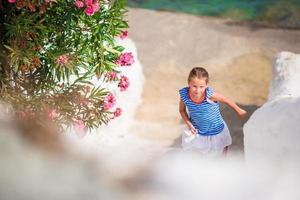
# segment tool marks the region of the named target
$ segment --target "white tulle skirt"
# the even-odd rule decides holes
[[[222,132],[218,134],[209,136],[206,136],[198,134],[192,134],[190,130],[184,130],[182,136],[182,146],[183,150],[192,150],[203,154],[207,154],[220,155],[223,153],[225,147],[226,147],[232,144],[232,139],[228,128],[225,122],[225,126]]]

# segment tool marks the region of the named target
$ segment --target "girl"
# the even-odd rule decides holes
[[[209,154],[213,153],[218,155],[222,153],[226,155],[228,147],[232,142],[229,130],[220,113],[218,101],[226,104],[234,110],[241,117],[246,116],[246,111],[242,109],[236,104],[219,93],[214,92],[213,89],[207,86],[209,79],[209,74],[203,67],[195,67],[190,72],[188,79],[188,87],[185,87],[179,90],[180,97],[179,108],[180,115],[190,130],[184,131],[182,143],[183,149],[188,150],[195,150],[204,154]]]

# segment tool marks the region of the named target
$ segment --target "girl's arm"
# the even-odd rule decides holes
[[[196,130],[192,124],[190,120],[186,111],[186,108],[184,103],[180,98],[179,107],[179,111],[182,118],[189,128],[193,134],[196,134],[197,132]]]
[[[237,113],[240,118],[241,116],[241,118],[246,116],[247,112],[241,108],[234,102],[230,100],[221,94],[219,93],[215,93],[211,96],[210,100],[215,101],[221,102],[226,104],[233,109]]]

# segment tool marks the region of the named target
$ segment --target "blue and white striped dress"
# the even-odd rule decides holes
[[[181,100],[183,101],[187,109],[191,122],[197,131],[198,134],[196,136],[192,136],[189,132],[189,130],[185,130],[183,136],[182,145],[184,149],[194,149],[201,150],[203,153],[223,151],[224,147],[229,146],[232,142],[231,136],[227,126],[223,119],[219,110],[219,103],[212,101],[209,99],[214,93],[213,89],[209,87],[206,88],[205,93],[205,97],[203,101],[198,103],[193,101],[190,97],[188,87],[185,87],[181,89],[180,88],[179,92]],[[190,136],[195,138],[191,140],[186,140]]]

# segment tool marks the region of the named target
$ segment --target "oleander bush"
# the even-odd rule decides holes
[[[96,77],[100,81],[110,84],[117,84],[121,91],[125,91],[129,85],[129,81],[127,77],[121,74],[121,67],[127,67],[134,63],[134,59],[131,52],[124,52],[124,47],[115,44],[115,39],[120,36],[123,40],[127,35],[128,24],[125,19],[126,11],[126,0],[4,0],[0,0],[1,43],[0,48],[0,84],[1,100],[11,105],[11,111],[21,120],[34,122],[41,124],[49,120],[61,127],[73,126],[80,132],[98,127],[121,114],[121,108],[115,108],[115,98],[109,90],[100,84],[96,86],[90,80]]]

